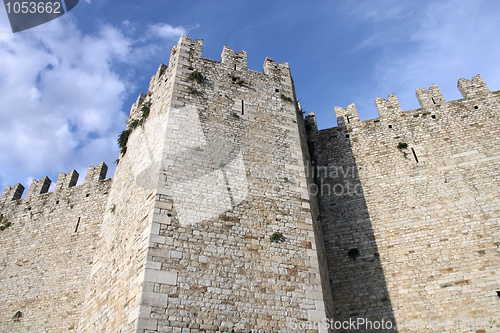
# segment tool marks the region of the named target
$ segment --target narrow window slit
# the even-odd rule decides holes
[[[414,148],[411,148],[413,155],[417,163],[419,163],[419,160],[418,159],[415,151]]]
[[[234,70],[238,69],[236,68],[236,64],[234,64]]]
[[[75,229],[75,233],[77,233],[79,226],[81,218],[82,217],[78,217],[78,219]]]
[[[349,116],[346,116],[347,123],[350,123],[350,119]]]
[[[244,115],[244,100],[242,100],[241,107],[241,114]]]
[[[434,99],[435,98],[431,98],[433,102],[433,104],[437,104],[436,103]]]

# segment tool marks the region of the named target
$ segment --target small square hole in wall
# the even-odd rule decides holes
[[[275,89],[275,91],[276,93],[280,91],[279,89]]]
[[[393,126],[392,125],[388,125],[388,128],[392,128]]]
[[[498,291],[496,291],[497,296],[500,297],[500,290]]]
[[[476,104],[474,107],[474,109],[478,109],[479,108]]]
[[[433,119],[436,119],[436,115],[431,115],[432,120]]]
[[[345,137],[348,138],[351,136],[348,134],[346,134]]]
[[[89,194],[86,194],[85,197],[89,197]]]

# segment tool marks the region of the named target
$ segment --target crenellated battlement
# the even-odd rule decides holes
[[[196,40],[191,40],[187,35],[182,35],[177,45],[172,48],[172,50],[169,65],[176,61],[181,64],[187,64],[197,58],[202,59],[203,40],[200,39]],[[224,46],[221,55],[221,59],[220,63],[234,70],[247,70],[247,51],[241,50],[236,52],[231,48],[227,46]],[[288,63],[283,62],[278,65],[275,61],[269,58],[266,58],[263,66],[265,74],[272,74],[281,73],[286,75],[290,75],[289,67]]]
[[[38,181],[34,179],[33,179],[28,191],[27,198],[30,199],[35,196],[38,195],[43,194],[48,192],[51,184],[51,180],[46,176],[44,177]]]
[[[478,74],[473,77],[471,81],[462,78],[458,80],[457,86],[463,97],[467,99],[471,99],[479,97],[483,97],[487,95],[491,92],[487,85],[479,74]]]
[[[228,66],[232,68],[234,67],[234,70],[247,69],[247,52],[242,50],[241,50],[236,53],[230,48],[224,45],[223,50],[221,56],[221,63]]]
[[[264,73],[269,75],[274,74],[290,76],[290,71],[289,64],[286,62],[282,62],[278,64],[272,59],[267,57],[264,62]]]
[[[55,198],[59,197],[65,194],[66,190],[71,188],[76,187],[79,177],[77,170],[72,170],[67,173],[60,173],[54,188],[53,194]],[[105,179],[108,168],[106,164],[103,162],[96,166],[89,166],[84,182],[81,186],[82,189],[88,190],[98,185],[100,181]],[[39,180],[33,179],[24,200],[29,201],[36,200],[40,195],[48,193],[52,182],[49,177],[45,176]],[[7,186],[4,190],[0,200],[0,204],[3,206],[12,201],[16,201],[21,199],[24,192],[25,188],[22,184],[18,183],[12,187]]]
[[[381,98],[375,98],[375,104],[380,117],[385,118],[395,118],[399,116],[403,112],[398,100],[395,94],[390,94],[387,99]]]
[[[439,88],[436,84],[432,84],[429,89],[417,88],[416,93],[417,98],[421,106],[421,109],[407,111],[403,111],[395,94],[389,95],[387,99],[381,98],[375,98],[375,103],[379,116],[378,120],[375,118],[375,122],[382,120],[393,122],[398,120],[410,113],[410,111],[422,111],[425,113],[437,113],[442,112],[449,103],[454,103],[458,101],[447,102]],[[477,101],[482,98],[486,98],[491,92],[480,75],[478,74],[470,81],[466,79],[459,79],[457,86],[465,100]],[[334,108],[337,121],[339,127],[344,127],[348,124],[352,124],[360,121],[356,107],[353,102],[346,109],[339,107]]]
[[[350,103],[352,104],[348,105],[346,109],[345,109],[341,107],[335,107],[334,109],[337,120],[339,126],[345,126],[347,122],[348,123],[359,121],[359,118],[356,107],[354,103]]]
[[[229,87],[240,88],[255,86],[274,86],[273,93],[276,89],[277,98],[295,98],[289,65],[285,62],[277,63],[269,57],[265,59],[262,72],[251,70],[247,68],[247,51],[241,50],[236,52],[228,46],[223,46],[220,61],[202,58],[203,40],[191,40],[187,35],[182,35],[177,44],[172,47],[168,66],[161,64],[156,73],[152,77],[146,94],[141,93],[131,108],[128,124],[141,119],[140,105],[146,101],[151,102],[151,114],[156,115],[166,112],[170,107],[181,108],[194,97],[207,97],[204,93],[215,88],[214,83],[221,84],[220,78],[225,78],[230,83]],[[232,101],[235,101],[235,112],[241,112],[242,102],[248,111],[253,107],[239,95],[235,90],[233,93],[225,92],[224,95],[231,96]],[[192,75],[197,73],[201,76],[194,80]]]
[[[435,83],[428,90],[421,88],[416,88],[416,95],[419,102],[422,108],[426,109],[430,108],[434,108],[435,106],[445,104],[446,102],[439,88]]]

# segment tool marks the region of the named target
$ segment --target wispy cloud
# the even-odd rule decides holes
[[[183,27],[174,27],[168,24],[160,23],[158,24],[153,24],[149,26],[149,30],[152,34],[162,38],[171,40],[172,39],[178,39],[182,34],[186,34],[187,30]]]

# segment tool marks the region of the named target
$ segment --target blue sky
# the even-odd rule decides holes
[[[124,129],[130,108],[140,92],[147,92],[149,80],[161,63],[168,63],[170,50],[183,32],[193,39],[204,39],[203,57],[219,61],[223,45],[248,52],[248,67],[261,72],[265,57],[290,64],[297,95],[305,111],[316,113],[320,129],[336,126],[333,108],[355,103],[362,120],[377,117],[373,99],[396,93],[404,110],[419,108],[414,92],[416,88],[427,88],[434,83],[438,84],[447,100],[462,98],[456,86],[459,77],[470,79],[480,73],[492,91],[500,89],[500,1],[471,1],[190,1],[82,0],[71,12],[47,24],[15,34],[11,32],[5,9],[0,7],[0,187],[20,182],[28,189],[31,180],[49,176],[55,184],[59,173],[77,169],[82,183],[88,166],[104,162],[110,167],[109,176],[114,174],[114,162],[118,156],[116,141],[119,132]]]

